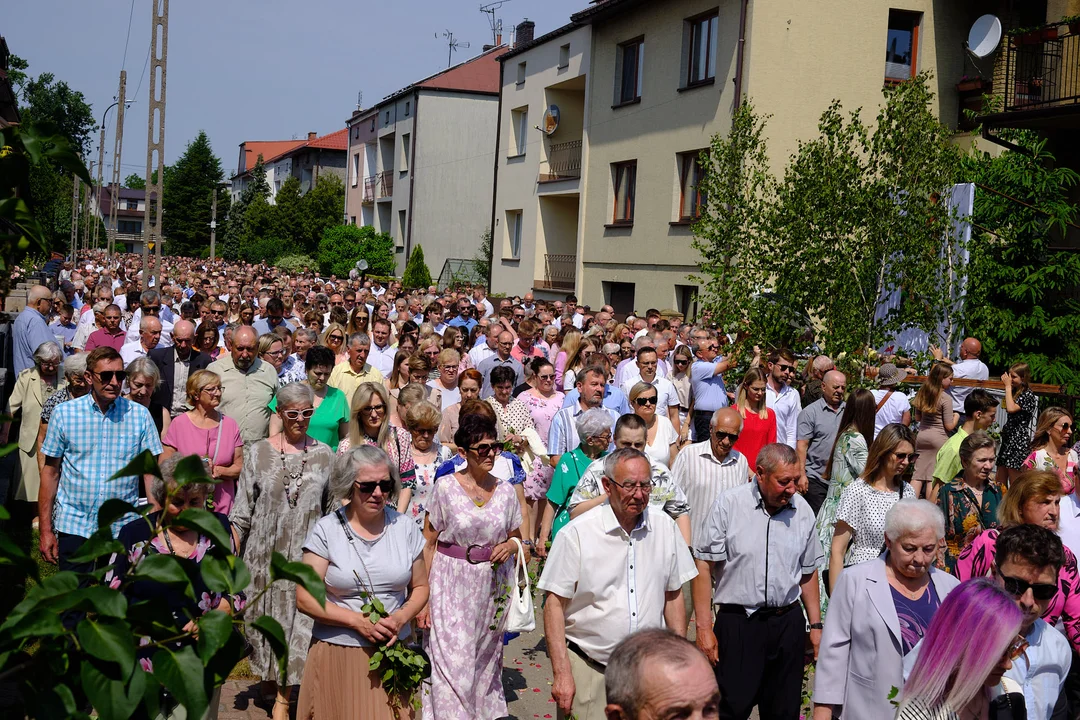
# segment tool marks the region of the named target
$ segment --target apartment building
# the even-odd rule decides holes
[[[369,109],[355,111],[347,122],[348,143],[347,216],[352,223],[374,226],[377,231],[389,233],[395,240],[398,272],[403,270],[411,249],[422,244],[426,263],[435,277],[439,275],[447,261],[471,259],[477,252],[488,226],[491,206],[495,138],[499,97],[497,57],[507,50],[501,45],[471,59],[402,88]]]
[[[143,244],[143,228],[146,206],[145,189],[115,188],[109,184],[101,187],[101,205],[99,210],[97,206],[97,193],[92,193],[90,206],[93,216],[100,217],[108,236],[113,238],[118,252],[136,253],[141,252]],[[111,226],[110,218],[114,201],[117,203],[116,214],[116,227]]]
[[[285,140],[281,141],[246,141],[239,144],[239,155],[236,172],[231,179],[231,194],[233,202],[237,202],[252,178],[252,171],[261,156],[265,167],[268,161],[282,154],[303,144],[304,140]],[[275,179],[272,172],[268,169],[267,180],[271,188]]]
[[[955,125],[960,105],[955,85],[964,71],[963,42],[972,21],[987,9],[973,0],[941,3],[930,0],[883,0],[762,3],[749,0],[603,0],[572,16],[570,24],[504,56],[500,145],[494,216],[503,224],[496,236],[492,285],[494,291],[552,293],[573,288],[582,303],[595,307],[610,303],[619,313],[655,307],[695,315],[698,286],[690,277],[699,267],[691,229],[703,201],[695,186],[702,169],[697,159],[714,134],[727,132],[739,97],[751,97],[759,113],[769,116],[767,131],[771,161],[778,171],[803,139],[814,137],[819,116],[834,98],[872,118],[882,102],[882,87],[925,70],[934,71],[937,111],[944,122]],[[567,213],[542,212],[541,201],[551,188],[552,173],[538,172],[531,182],[503,161],[514,141],[512,112],[518,92],[518,63],[525,62],[525,88],[532,77],[546,77],[562,63],[564,38],[588,34],[588,54],[581,59],[583,93],[580,176],[576,179],[578,212],[572,278],[563,257],[553,266],[551,248],[566,249]],[[507,214],[520,209],[520,229],[508,224]],[[569,115],[560,105],[560,125]]]

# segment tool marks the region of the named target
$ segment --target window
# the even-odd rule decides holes
[[[118,232],[126,234],[142,234],[142,224],[140,221],[120,220],[118,222]]]
[[[615,312],[621,314],[633,312],[635,305],[635,283],[618,282],[610,281],[602,281],[602,288],[605,304],[611,305]]]
[[[354,130],[353,135],[354,139],[358,139],[359,137],[359,125],[355,126],[353,130]]]
[[[512,121],[513,142],[511,156],[520,156],[526,154],[528,133],[528,106],[524,106],[511,111]]]
[[[371,119],[371,123],[370,128],[371,131],[375,131],[376,127],[376,118],[374,115]]]
[[[516,84],[520,86],[525,83],[526,75],[526,62],[520,62],[517,66],[517,75]]]
[[[714,80],[716,72],[716,54],[718,15],[714,13],[708,16],[700,17],[689,21],[690,29],[687,86],[703,83]]]
[[[389,124],[390,119],[390,115],[389,111],[386,111],[384,117],[384,126],[388,126]]]
[[[356,224],[356,216],[350,216],[350,224],[355,226]]]
[[[559,53],[559,68],[563,68],[568,67],[570,55],[570,43],[561,46]]]
[[[360,172],[360,154],[356,152],[353,156],[352,171],[352,181],[351,183],[353,187],[357,186]]]
[[[509,258],[518,259],[520,257],[523,217],[523,210],[513,210],[507,212],[506,226],[507,230],[507,238]]]
[[[404,112],[404,116],[409,118],[411,107],[411,101],[407,101],[405,104]]]
[[[407,219],[406,210],[400,210],[398,213],[398,235],[397,246],[403,247],[405,243],[406,232],[407,228]]]
[[[411,134],[406,133],[401,136],[401,152],[400,171],[404,173],[408,171],[409,165],[411,146]]]
[[[125,205],[125,209],[131,211],[138,211],[138,200],[127,200]]]
[[[700,187],[702,181],[704,177],[704,168],[700,159],[700,151],[691,151],[693,152],[682,153],[677,156],[679,174],[680,196],[680,202],[678,216],[679,221],[691,221],[700,217],[705,197]]]
[[[918,45],[921,14],[897,10],[889,10],[885,71],[885,83],[898,83],[913,77],[917,72]]]
[[[614,200],[613,224],[632,224],[634,217],[634,212],[636,181],[636,160],[627,162],[613,164]]]
[[[617,64],[616,73],[617,83],[615,105],[625,104],[641,100],[642,85],[644,42],[642,37],[619,46],[616,60]]]

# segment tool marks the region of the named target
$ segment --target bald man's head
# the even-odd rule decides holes
[[[972,337],[968,337],[963,342],[961,346],[961,359],[971,359],[978,358],[981,354],[982,346],[980,341]]]
[[[823,397],[828,405],[833,408],[837,408],[843,401],[846,390],[846,377],[842,372],[835,370],[831,370],[824,374],[822,385]]]
[[[733,445],[737,441],[742,429],[742,418],[736,408],[730,407],[724,407],[714,413],[710,423],[710,446],[714,456],[718,460],[723,460],[729,455]]]
[[[234,331],[231,341],[230,353],[235,366],[244,372],[253,365],[256,356],[257,336],[253,328],[249,326],[242,326]]]
[[[509,331],[503,331],[498,335],[497,342],[497,351],[501,357],[506,358],[511,352],[514,341],[514,337]]]

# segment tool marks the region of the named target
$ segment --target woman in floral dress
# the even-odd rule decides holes
[[[425,560],[429,568],[430,597],[428,606],[417,619],[422,628],[431,628],[425,635],[425,647],[432,665],[431,690],[423,705],[424,720],[490,720],[508,715],[502,680],[502,638],[506,614],[497,611],[496,597],[503,596],[512,577],[516,547],[509,537],[521,538],[522,509],[510,484],[491,475],[494,460],[501,449],[493,421],[478,415],[463,415],[454,441],[466,462],[465,468],[439,480],[430,493],[427,510]]]
[[[427,513],[428,496],[435,482],[436,472],[440,465],[450,459],[452,453],[450,449],[438,442],[437,435],[441,420],[440,412],[432,403],[421,400],[410,407],[405,418],[406,426],[412,437],[412,456],[415,466],[415,485],[406,510],[405,515],[415,521],[422,531]]]
[[[1078,461],[1077,447],[1070,447],[1070,442],[1073,435],[1073,418],[1068,411],[1060,407],[1053,406],[1045,409],[1039,416],[1034,436],[1030,446],[1030,452],[1023,464],[1023,469],[1032,469],[1049,470],[1057,473],[1062,483],[1062,494],[1066,495],[1072,492],[1074,488]]]
[[[537,357],[531,361],[535,386],[518,395],[518,399],[528,408],[537,432],[542,441],[546,443],[551,423],[556,413],[561,409],[565,395],[560,391],[555,390],[555,367],[549,360]],[[544,457],[535,457],[531,467],[528,471],[524,488],[530,515],[530,527],[537,528],[538,508],[542,506],[543,500],[551,481],[554,470]]]
[[[955,575],[957,559],[968,544],[984,531],[998,526],[997,511],[1002,498],[1002,490],[993,478],[996,450],[996,442],[982,430],[965,437],[958,452],[963,470],[954,482],[944,484],[939,495],[938,503],[945,517],[945,546],[943,556],[938,559],[937,566]]]
[[[1028,454],[1038,410],[1038,398],[1030,389],[1030,369],[1027,363],[1015,363],[1000,377],[1005,386],[1004,408],[1008,414],[1008,418],[1001,432],[1001,444],[998,458],[997,483],[1006,487],[1022,471],[1024,461]]]
[[[863,388],[850,392],[839,426],[831,457],[825,472],[825,478],[828,483],[828,493],[818,513],[817,531],[824,553],[819,565],[819,577],[820,597],[823,616],[828,605],[828,593],[824,591],[837,509],[843,490],[863,472],[868,454],[868,449],[873,439],[876,407],[872,392]]]

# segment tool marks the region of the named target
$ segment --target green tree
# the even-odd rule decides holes
[[[772,320],[766,328],[777,334],[785,321],[799,327],[807,317],[813,318],[818,341],[830,353],[860,354],[882,346],[904,327],[915,326],[933,333],[941,321],[956,309],[948,283],[950,254],[942,251],[953,223],[948,204],[941,201],[958,177],[961,158],[948,130],[933,116],[927,76],[923,75],[885,92],[885,103],[871,130],[857,112],[846,114],[836,101],[820,117],[817,137],[800,144],[779,182],[769,173],[761,128],[765,126],[748,107],[738,118],[732,141],[715,137],[704,186],[708,200],[705,216],[695,229],[703,255],[702,269],[707,281],[706,305],[734,330],[759,329],[745,310],[726,308],[727,303],[740,304],[739,293],[756,298],[749,309]],[[903,301],[887,313],[880,312],[881,299],[899,293]]]
[[[334,274],[340,277],[346,277],[359,259],[364,259],[368,264],[367,273],[380,276],[391,276],[395,273],[394,244],[393,240],[387,233],[376,233],[372,226],[338,225],[326,230],[318,248],[318,261],[320,269],[324,274]]]
[[[146,186],[145,179],[143,176],[133,173],[124,178],[123,186],[130,189],[136,189],[145,190]]]
[[[327,228],[333,227],[341,224],[344,213],[344,203],[345,189],[341,179],[334,175],[324,174],[319,179],[315,186],[304,195],[302,205],[305,225],[304,250],[310,254],[316,251]]]
[[[478,281],[486,285],[490,285],[493,247],[493,239],[491,229],[487,228],[481,236],[481,242],[477,251],[472,260],[472,266],[473,274]]]
[[[980,188],[976,190],[967,294],[964,302],[967,332],[980,339],[992,373],[1003,372],[1013,362],[1029,362],[1035,381],[1069,385],[1071,393],[1080,388],[1080,338],[1074,329],[1080,324],[1080,304],[1072,293],[1080,276],[1080,255],[1061,247],[1069,223],[1077,222],[1077,211],[1071,197],[1080,177],[1071,169],[1058,167],[1044,140],[1027,131],[1005,131],[1004,136],[1026,152],[1005,152],[996,157],[978,151],[966,161],[967,178],[1004,196]]]
[[[432,280],[430,271],[425,262],[422,246],[418,244],[412,251],[407,261],[402,280],[403,285],[407,288],[426,288],[431,285]]]
[[[196,138],[188,144],[183,154],[165,175],[163,191],[163,235],[167,240],[170,255],[193,256],[209,244],[210,227],[213,195],[223,177],[221,161],[214,155],[206,131],[200,131]]]
[[[290,175],[281,185],[275,197],[276,218],[275,223],[275,235],[288,241],[291,245],[304,242],[304,235],[306,223],[305,215],[307,208],[302,196],[300,184],[298,179]]]
[[[247,208],[258,198],[265,200],[269,195],[270,189],[266,179],[266,172],[261,153],[252,169],[252,178],[243,191],[238,201],[230,207],[228,214],[228,220],[222,235],[221,256],[226,259],[237,259],[241,258],[242,246],[246,236],[247,214]]]

